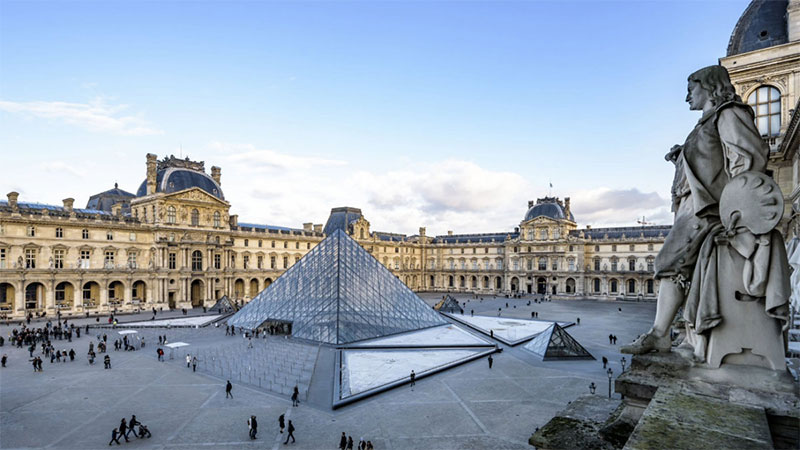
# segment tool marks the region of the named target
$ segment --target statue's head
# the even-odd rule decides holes
[[[701,110],[706,101],[710,101],[711,105],[715,107],[734,100],[741,101],[740,97],[735,93],[735,89],[731,82],[727,69],[720,65],[715,65],[703,68],[691,74],[688,78],[688,91],[686,101],[690,103],[690,109],[696,109]],[[698,86],[701,90],[697,90]]]

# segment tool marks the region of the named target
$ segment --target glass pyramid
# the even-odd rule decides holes
[[[255,329],[267,321],[291,322],[293,337],[331,344],[341,344],[444,324],[446,321],[356,242],[341,230],[336,230],[228,320],[228,324],[245,329]]]
[[[453,296],[447,295],[443,300],[438,303],[434,306],[434,309],[441,312],[458,313],[462,314],[464,312],[459,303]]]
[[[208,310],[213,312],[216,311],[223,313],[234,312],[238,310],[238,308],[236,304],[230,300],[226,295],[222,297]]]
[[[548,328],[537,335],[528,343],[523,347],[545,360],[572,359],[595,359],[589,352],[561,327],[557,323],[553,323]]]

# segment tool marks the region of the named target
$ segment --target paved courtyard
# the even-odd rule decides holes
[[[496,316],[500,307],[503,317],[529,318],[532,310],[543,320],[575,321],[580,316],[580,324],[566,329],[598,360],[542,362],[519,345],[513,348],[500,344],[504,353],[496,354],[492,370],[483,358],[418,381],[414,388],[403,386],[334,411],[321,401],[303,402],[295,409],[287,396],[234,382],[233,399],[225,399],[224,379],[191,370],[179,358],[192,350],[176,349],[176,360],[161,362],[156,360],[154,334],[167,334],[171,343],[180,340],[191,344],[187,349],[200,349],[241,338],[226,337],[224,328],[140,330],[148,343],[143,351],[127,352],[109,350],[113,368],[105,371],[101,361],[89,367],[85,355],[90,337],[54,342],[56,349],[74,348],[78,355],[73,363],[43,363],[43,373],[33,373],[27,350],[3,346],[0,351],[9,357],[8,367],[0,370],[0,448],[52,448],[75,449],[107,448],[111,430],[118,425],[121,418],[135,414],[153,433],[152,439],[123,441],[122,446],[140,448],[284,448],[276,420],[281,413],[295,424],[297,443],[288,446],[311,449],[336,448],[342,431],[355,439],[371,440],[376,449],[528,448],[528,436],[578,395],[586,394],[591,381],[598,385],[597,395],[607,395],[608,380],[599,359],[606,355],[616,376],[620,371],[619,347],[650,327],[656,304],[583,301],[577,300],[527,304],[529,299],[486,298],[483,302],[472,297],[455,295],[477,314]],[[259,418],[259,434],[256,442],[248,439],[246,419],[252,414]],[[311,379],[310,391],[330,391],[331,380]],[[441,294],[422,294],[423,299],[433,306],[441,298]],[[122,322],[150,318],[149,314],[121,317]],[[609,332],[618,335],[618,345],[608,345]],[[0,325],[0,333],[7,337],[12,327]],[[109,334],[109,342],[118,336],[114,330],[103,330]],[[95,323],[95,319],[79,319],[76,324]],[[333,364],[320,355],[316,364]],[[178,314],[165,313],[158,318]]]

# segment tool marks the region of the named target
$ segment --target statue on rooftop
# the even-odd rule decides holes
[[[640,354],[656,351],[671,351],[670,330],[673,320],[682,307],[687,335],[678,348],[693,359],[715,368],[724,363],[754,365],[779,370],[784,368],[784,333],[788,326],[789,272],[783,237],[775,228],[783,215],[783,196],[778,186],[766,173],[768,148],[755,127],[753,111],[736,93],[725,68],[718,65],[703,68],[689,76],[686,100],[691,110],[702,111],[702,116],[683,144],[673,146],[665,157],[675,165],[672,195],[673,225],[655,261],[655,276],[660,282],[655,321],[651,330],[620,350],[624,353]]]

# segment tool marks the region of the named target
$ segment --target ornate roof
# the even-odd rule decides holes
[[[787,43],[788,39],[787,9],[789,0],[753,0],[738,20],[730,38],[726,57]]]
[[[569,220],[573,222],[575,221],[574,217],[569,210],[569,205],[565,206],[559,198],[555,197],[545,197],[537,199],[535,204],[531,201],[523,222],[528,221],[537,217],[543,216],[558,220]]]
[[[224,200],[224,196],[220,186],[216,181],[204,172],[184,167],[170,166],[161,168],[157,171],[156,186],[156,192],[172,193],[195,187],[197,187],[216,197],[221,200]],[[147,195],[147,181],[146,179],[141,184],[135,196],[139,197]],[[159,166],[162,167],[163,162],[159,162]]]
[[[127,212],[129,209],[129,201],[136,196],[131,193],[118,188],[118,184],[115,183],[114,188],[91,196],[87,204],[86,209],[110,212],[113,204],[119,203],[123,203],[123,212]]]

